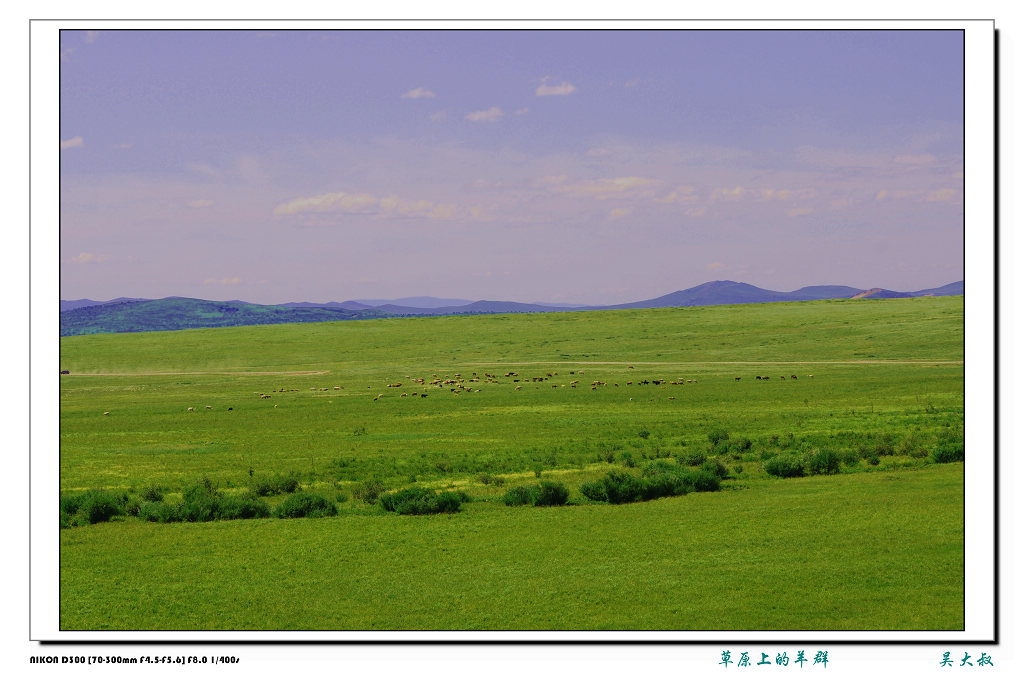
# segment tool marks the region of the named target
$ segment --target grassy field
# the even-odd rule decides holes
[[[100,487],[131,495],[153,486],[172,499],[203,477],[229,495],[271,475],[291,475],[304,488],[338,501],[338,517],[153,524],[134,518],[61,530],[61,625],[67,629],[958,629],[963,627],[963,465],[932,463],[934,450],[963,438],[963,297],[938,297],[526,315],[395,319],[62,338],[60,487],[63,495]],[[625,505],[596,504],[579,493],[577,485],[616,470],[634,473],[652,460],[683,464],[693,456],[718,458],[728,469],[720,491]],[[413,484],[465,491],[471,498],[456,515],[394,516],[353,496],[370,478],[393,490]],[[762,463],[778,455],[809,456],[831,450],[843,461],[838,474],[779,480],[766,474]],[[567,507],[507,507],[498,500],[507,488],[539,479],[562,482],[572,491]]]

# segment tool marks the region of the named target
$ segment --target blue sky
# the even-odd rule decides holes
[[[714,279],[735,279],[778,290],[829,283],[910,290],[945,284],[963,276],[963,45],[961,32],[948,31],[63,31],[61,37],[61,298],[171,295],[270,302],[433,295],[477,299],[541,300],[601,304],[647,298]]]

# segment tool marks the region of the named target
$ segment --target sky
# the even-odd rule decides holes
[[[735,280],[775,290],[830,284],[912,291],[963,279],[963,37],[960,31],[440,31],[80,31],[60,32],[61,299],[186,296],[267,303],[421,296],[608,305],[650,298],[712,280]]]

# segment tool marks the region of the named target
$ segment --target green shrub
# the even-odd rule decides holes
[[[76,515],[81,507],[85,494],[76,494],[74,495],[62,496],[60,499],[60,511],[65,514],[72,516]]]
[[[736,450],[741,451],[746,451],[752,449],[753,442],[748,438],[744,437],[735,441],[733,445]]]
[[[125,514],[122,504],[127,500],[127,496],[119,496],[103,490],[89,490],[81,495],[76,514],[89,524],[94,524],[109,521],[113,516]]]
[[[353,491],[353,496],[367,504],[375,504],[380,494],[386,490],[386,486],[378,479],[371,479],[364,481],[357,485]]]
[[[603,480],[606,496],[609,502],[615,504],[628,503],[637,501],[640,497],[640,485],[638,479],[624,472],[618,471],[613,471],[608,473]]]
[[[845,450],[841,455],[842,460],[844,464],[848,467],[856,466],[859,463],[860,457],[856,451],[850,450]]]
[[[326,498],[310,492],[298,492],[287,497],[277,509],[277,516],[281,518],[318,517],[333,516],[337,514],[337,508],[335,504]]]
[[[935,448],[932,453],[932,459],[935,463],[964,462],[964,444],[961,440],[960,442],[940,442]]]
[[[643,477],[639,480],[639,499],[644,500],[652,500],[658,498],[685,495],[688,490],[684,477],[687,473],[677,468],[675,471],[662,473],[651,476]]]
[[[717,446],[720,443],[730,439],[729,433],[725,430],[720,428],[709,432],[707,436],[709,441],[713,447]]]
[[[808,471],[812,474],[822,474],[829,475],[837,473],[840,468],[840,455],[831,449],[824,448],[812,451],[808,459],[807,466]]]
[[[227,496],[219,498],[216,506],[215,517],[222,520],[235,519],[245,519],[269,517],[272,513],[269,505],[253,492],[249,491],[236,496]]]
[[[783,478],[804,476],[805,472],[803,463],[799,456],[791,454],[780,454],[763,462],[762,466],[765,472],[770,475]]]
[[[182,521],[176,507],[161,501],[148,501],[141,504],[139,515],[140,519],[151,522],[165,523]]]
[[[429,489],[417,487],[413,487],[383,494],[379,497],[379,502],[385,510],[405,515],[414,515],[435,514],[445,512],[457,512],[460,508],[461,503],[468,498],[464,493],[448,491],[437,493]]]
[[[703,451],[697,450],[690,450],[680,460],[689,466],[698,466],[704,463],[707,457]]]
[[[734,466],[734,470],[736,474],[738,474],[742,473],[744,468],[742,464],[738,464]]]
[[[542,481],[536,493],[534,504],[538,506],[549,506],[564,505],[568,499],[569,495],[569,491],[562,483],[546,481]]]
[[[502,498],[503,503],[508,506],[533,505],[538,488],[537,486],[518,486],[508,489]]]
[[[201,484],[186,489],[183,493],[183,499],[177,508],[177,512],[183,522],[203,522],[212,521],[218,517],[219,513],[220,495],[214,491],[211,484]]]
[[[250,484],[250,487],[255,494],[259,496],[270,496],[285,493],[292,493],[296,491],[298,487],[298,481],[294,476],[283,477],[278,474],[273,477],[263,477],[254,479]]]
[[[683,478],[684,488],[697,492],[708,492],[719,491],[721,487],[721,478],[709,470],[702,467],[696,470],[689,470],[683,473]]]
[[[636,463],[633,457],[632,452],[624,452],[621,456],[622,465],[628,468],[632,468],[636,467]]]
[[[649,430],[645,427],[641,427],[637,434],[642,439],[648,439],[651,434]]]
[[[341,503],[345,503],[350,499],[349,495],[346,491],[342,490],[338,490],[336,494],[336,502]]]
[[[607,502],[608,498],[605,486],[602,479],[590,482],[585,482],[579,486],[580,492],[588,499],[601,502]]]
[[[145,488],[141,494],[142,501],[155,502],[163,501],[164,495],[158,487],[151,485]]]
[[[880,464],[880,458],[876,455],[873,454],[868,457],[867,461],[871,466],[876,466]]]
[[[720,479],[724,478],[728,475],[728,470],[725,464],[717,458],[712,459],[708,459],[701,465],[700,470],[705,471],[715,476]]]

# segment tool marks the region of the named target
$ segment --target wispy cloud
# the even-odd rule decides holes
[[[87,44],[91,44],[95,42],[100,35],[100,31],[96,30],[89,30],[85,32],[84,40]]]
[[[102,263],[109,260],[109,256],[105,255],[98,255],[88,252],[83,252],[78,255],[70,258],[72,262],[79,263]]]
[[[608,214],[608,220],[615,220],[627,216],[633,212],[632,209],[622,208],[618,208],[611,210]]]
[[[929,202],[935,202],[948,201],[954,198],[956,192],[952,189],[948,188],[944,188],[938,190],[930,191],[925,199]]]
[[[439,111],[430,115],[430,120],[435,121],[443,121],[447,119],[447,113],[444,111]]]
[[[423,87],[418,87],[401,95],[401,98],[417,99],[424,98],[432,98],[437,97],[435,93]]]
[[[795,217],[804,215],[812,213],[814,209],[808,208],[795,208],[787,210],[787,215],[790,217]]]
[[[719,269],[724,267],[723,263],[716,261],[705,266],[706,270],[711,271]]]
[[[496,122],[504,116],[504,112],[499,107],[491,107],[491,109],[473,112],[466,115],[466,119],[475,122]]]
[[[191,200],[186,203],[187,206],[193,208],[203,208],[212,206],[216,203],[210,199],[199,199],[197,200]]]
[[[84,147],[84,140],[81,136],[77,136],[67,140],[61,140],[60,146],[61,150],[80,147]]]
[[[561,96],[568,95],[576,91],[576,87],[565,81],[558,85],[548,85],[548,77],[544,77],[541,84],[535,91],[536,96]]]
[[[294,215],[363,215],[379,219],[398,218],[423,218],[431,220],[442,220],[461,219],[477,221],[489,221],[490,218],[482,208],[477,207],[459,208],[456,204],[423,199],[415,200],[407,200],[394,195],[389,195],[380,197],[365,193],[355,194],[344,192],[339,192],[308,197],[301,197],[275,207],[274,213],[279,216]]]
[[[648,197],[654,195],[651,189],[659,180],[647,178],[629,176],[631,177],[608,178],[589,180],[572,184],[560,184],[553,187],[555,191],[577,197],[592,196],[600,200],[614,197]]]
[[[531,110],[527,107],[523,107],[516,110],[514,114],[518,116],[527,114]]]

